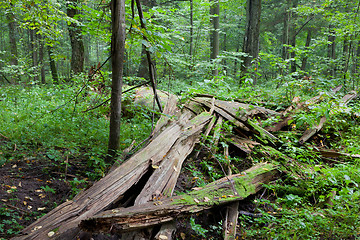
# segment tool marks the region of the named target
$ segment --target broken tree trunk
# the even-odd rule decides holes
[[[179,120],[173,122],[153,139],[147,146],[130,158],[119,167],[97,182],[92,187],[76,196],[73,200],[64,203],[59,206],[46,215],[29,226],[22,231],[23,235],[16,239],[48,239],[49,232],[56,232],[57,239],[71,239],[79,233],[78,225],[80,221],[88,218],[102,211],[120,200],[125,192],[136,183],[148,172],[151,167],[158,166],[179,138],[183,140],[187,138],[195,140],[194,135],[198,135],[201,129],[210,118],[209,114],[205,113],[190,119],[192,115],[188,110],[180,116]]]
[[[327,120],[326,116],[322,116],[318,124],[315,126],[306,130],[303,134],[301,138],[299,139],[299,143],[302,144],[308,140],[317,133],[321,130],[324,124]],[[357,97],[357,93],[354,91],[350,93],[345,95],[339,102],[337,106],[334,105],[333,107],[344,107],[353,99]],[[334,109],[330,110],[329,115],[334,114]]]
[[[211,208],[216,205],[220,205],[244,199],[248,196],[257,192],[262,188],[262,184],[267,183],[275,178],[278,173],[277,166],[272,164],[264,163],[260,163],[241,174],[237,174],[227,177],[225,177],[207,185],[203,188],[199,190],[195,190],[187,194],[180,195],[172,198],[168,198],[127,208],[122,208],[106,211],[91,218],[81,222],[80,227],[86,231],[91,232],[121,233],[138,229],[150,227],[171,221],[183,214],[195,213],[207,209]]]

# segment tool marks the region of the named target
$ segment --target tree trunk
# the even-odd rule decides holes
[[[40,34],[39,37],[39,63],[41,67],[40,73],[41,79],[41,83],[44,84],[46,83],[45,74],[44,57],[44,43],[43,38]]]
[[[344,88],[346,85],[346,77],[348,70],[348,59],[349,55],[350,47],[349,41],[345,35],[345,38],[343,42],[343,47],[342,64],[342,68],[344,83]]]
[[[125,46],[125,0],[112,0],[111,10],[112,12],[112,37],[111,41],[112,69],[112,79],[111,102],[110,129],[109,135],[108,150],[108,155],[112,158],[116,155],[116,151],[119,149],[120,139],[119,140],[120,134],[121,110],[122,89]]]
[[[311,29],[308,29],[307,37],[305,45],[305,50],[308,50],[310,45],[311,39]],[[304,71],[305,71],[308,57],[307,58],[307,53],[305,53],[305,55],[302,60],[301,70]]]
[[[83,38],[81,30],[81,28],[77,23],[73,22],[72,21],[68,27],[72,51],[71,62],[71,74],[78,74],[82,72],[83,72],[84,58],[84,47]],[[79,14],[79,10],[76,8],[79,3],[79,0],[71,0],[67,5],[67,16],[71,18]]]
[[[30,43],[32,55],[32,65],[34,68],[35,70],[38,65],[38,61],[37,44],[37,38],[35,34],[35,30],[29,30],[30,32]],[[34,80],[35,82],[39,80],[38,74],[36,70],[35,71],[34,76]]]
[[[193,51],[193,27],[194,29],[193,22],[193,0],[190,0],[190,41],[189,46],[190,44],[189,49],[190,49],[189,52],[190,57],[192,57]]]
[[[291,28],[289,43],[292,47],[292,52],[291,50],[290,56],[292,60],[290,65],[291,65],[290,73],[291,72],[296,72],[297,69],[295,57],[296,57],[295,46],[296,48],[296,33],[297,35],[295,20],[296,14],[293,10],[291,13],[291,25],[290,30]],[[293,0],[292,5],[293,8],[296,8],[298,4],[298,0]]]
[[[336,57],[336,53],[335,49],[336,45],[335,40],[336,39],[335,32],[333,29],[333,27],[330,23],[329,28],[328,42],[330,42],[328,45],[328,57],[330,61],[329,68],[329,72],[327,73],[331,76],[335,77],[336,73],[336,67],[334,63],[332,63],[333,59],[334,61]]]
[[[149,79],[150,79],[149,66],[149,64],[147,56],[147,50],[145,45],[143,43],[142,45],[141,56],[141,60],[137,76],[142,78]],[[156,2],[152,0],[142,0],[141,3],[143,5],[147,7],[147,8],[151,8],[155,6],[156,4]]]
[[[17,50],[16,29],[16,25],[14,13],[12,11],[8,11],[6,15],[8,23],[9,35],[9,39],[10,53],[11,55],[10,60],[10,64],[13,65],[18,65],[17,55],[18,55]]]
[[[170,198],[165,198],[160,201],[156,201],[126,208],[116,209],[105,211],[87,220],[83,220],[80,224],[80,228],[90,232],[101,232],[108,233],[111,229],[113,233],[121,233],[129,231],[153,226],[171,221],[182,215],[199,212],[206,209],[244,199],[250,195],[255,193],[263,188],[263,184],[265,184],[276,178],[279,172],[276,165],[263,163],[260,163],[245,171],[244,174],[237,174],[222,178],[205,186],[201,189],[192,191],[186,194],[180,195]]]
[[[289,45],[289,29],[290,13],[289,8],[290,4],[289,1],[291,0],[288,0],[287,5],[285,8],[284,12],[283,29],[282,44],[283,42],[282,55],[282,59],[284,60],[288,59],[288,46],[286,45]]]
[[[216,62],[215,64],[215,59],[218,57],[219,53],[219,36],[220,24],[219,19],[220,9],[220,5],[218,0],[211,0],[210,13],[211,17],[212,29],[210,35],[210,44],[211,52],[210,57],[212,64],[213,62],[213,67],[212,72],[213,76],[217,76],[218,74],[218,68]]]
[[[249,55],[245,57],[243,62],[242,69],[243,73],[247,73],[250,67],[251,68],[253,60],[258,58],[259,52],[259,43],[260,27],[261,5],[261,0],[247,0],[247,10],[246,8],[247,15],[247,20],[245,34],[243,49],[243,52]],[[256,82],[257,74],[253,74],[253,84],[257,83]],[[254,69],[257,69],[258,64],[255,64]]]
[[[49,61],[51,73],[53,81],[54,84],[58,84],[59,83],[58,72],[57,74],[57,69],[55,61],[53,57],[53,51],[51,46],[49,46],[47,47],[48,51]]]

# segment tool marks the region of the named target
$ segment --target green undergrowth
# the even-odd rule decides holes
[[[90,177],[96,179],[102,176],[107,169],[107,164],[104,160],[106,155],[109,127],[109,103],[96,108],[110,96],[104,92],[100,94],[88,89],[80,91],[81,88],[67,85],[49,86],[36,86],[25,87],[18,85],[1,87],[0,100],[0,132],[5,143],[1,147],[2,154],[10,149],[19,148],[30,151],[35,151],[41,153],[51,160],[56,161],[60,166],[68,158],[85,160],[88,166],[98,170]],[[140,106],[130,105],[132,93],[124,94],[124,111],[121,129],[121,150],[129,146],[134,139],[138,144],[150,134],[152,118],[150,113]],[[0,163],[5,164],[14,155],[0,154]]]
[[[265,185],[265,191],[251,198],[249,207],[244,207],[249,214],[239,214],[237,239],[360,239],[360,193],[359,189],[360,181],[360,159],[356,157],[345,157],[329,158],[320,156],[319,150],[331,150],[355,155],[360,153],[360,104],[358,99],[353,100],[346,105],[342,104],[341,98],[350,91],[342,90],[335,94],[330,90],[337,85],[319,78],[307,85],[299,81],[276,87],[276,84],[270,82],[265,85],[253,86],[245,84],[241,87],[223,79],[219,79],[212,81],[205,81],[197,86],[190,86],[183,97],[187,97],[199,94],[214,94],[218,99],[229,100],[238,99],[245,102],[279,111],[285,109],[291,105],[294,98],[299,98],[301,103],[321,94],[321,101],[295,112],[287,127],[278,132],[272,133],[278,138],[273,141],[262,141],[263,147],[256,146],[250,155],[224,156],[224,149],[231,147],[230,141],[227,137],[227,133],[232,132],[234,127],[230,123],[223,125],[220,138],[212,132],[202,140],[201,145],[212,153],[193,160],[186,167],[192,176],[191,182],[194,186],[201,187],[215,180],[225,176],[229,168],[235,173],[260,162],[272,162],[281,164],[282,177],[275,181]],[[318,125],[321,117],[326,117],[326,121],[322,129],[305,143],[300,145],[299,140],[305,131]],[[266,128],[280,121],[280,117],[271,117],[267,119],[252,119],[252,122]],[[196,221],[192,224],[194,232],[198,232],[200,238],[205,236],[210,239],[215,239],[210,235],[205,235],[210,229]],[[219,139],[217,146],[213,145],[215,138]],[[254,140],[258,139],[253,135]]]

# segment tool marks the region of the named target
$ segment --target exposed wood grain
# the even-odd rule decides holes
[[[95,232],[106,232],[119,233],[149,227],[171,221],[175,218],[183,214],[195,213],[212,207],[215,205],[227,204],[231,202],[241,200],[250,195],[255,193],[262,188],[262,183],[267,183],[275,178],[278,172],[277,167],[272,164],[261,163],[249,169],[242,174],[236,174],[218,180],[207,185],[202,189],[171,198],[167,198],[161,201],[151,202],[127,208],[115,209],[103,212],[95,216],[81,222],[80,227],[86,231]],[[233,191],[234,184],[236,192]]]

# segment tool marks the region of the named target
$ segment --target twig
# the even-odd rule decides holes
[[[148,49],[146,49],[146,53],[149,67],[149,73],[152,86],[154,94],[154,96],[160,112],[163,112],[162,108],[161,103],[157,94],[156,87],[155,75],[154,68],[155,68],[153,63],[152,62],[150,53]],[[142,29],[146,30],[146,26],[143,20],[144,18],[142,9],[141,5],[140,0],[136,0],[136,3],[138,11],[140,23]],[[143,34],[143,39],[148,42],[148,40],[146,36],[144,35]]]

